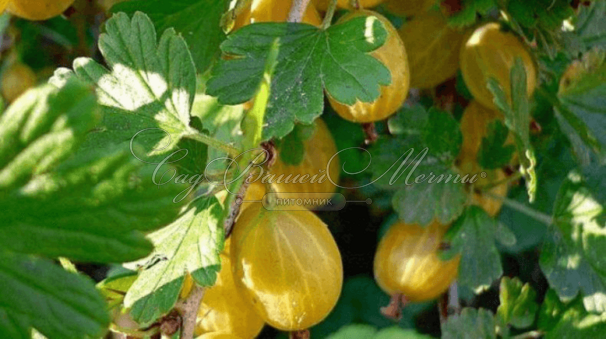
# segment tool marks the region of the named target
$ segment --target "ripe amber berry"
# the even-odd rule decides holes
[[[280,158],[279,154],[276,162],[270,169],[270,174],[273,174],[276,179],[282,175],[284,179],[291,175],[291,183],[272,183],[273,188],[279,197],[281,193],[334,193],[337,187],[333,183],[338,183],[340,174],[340,165],[337,153],[337,147],[327,126],[321,119],[317,119],[314,124],[314,134],[304,141],[304,148],[305,154],[303,160],[298,165],[292,165],[284,163]],[[297,175],[312,177],[316,174],[316,179],[314,183],[309,182],[301,184],[300,180],[293,182]]]
[[[438,256],[438,252],[446,227],[436,222],[424,227],[414,224],[407,224],[400,222],[391,226],[380,242],[374,260],[374,275],[379,286],[389,295],[400,294],[406,297],[408,301],[419,302],[434,299],[447,290],[449,286],[457,276],[460,256],[448,261],[442,261]]]
[[[70,7],[75,0],[11,0],[6,9],[8,12],[22,18],[35,21],[46,20],[61,14],[69,7]]]
[[[23,93],[36,84],[36,75],[31,68],[26,65],[19,62],[15,62],[6,69],[2,74],[1,88],[3,97],[10,103],[17,99]]]
[[[359,3],[360,8],[371,8],[376,6],[384,2],[386,0],[358,0],[358,5]],[[351,0],[338,0],[336,5],[340,8],[345,9],[355,9],[354,2]],[[313,4],[321,11],[326,11],[331,0],[313,0]]]
[[[263,22],[286,22],[288,18],[289,13],[293,0],[253,0],[250,8],[245,9],[237,18],[234,26],[234,30],[252,23]],[[307,8],[302,19],[302,23],[306,23],[318,27],[322,24],[322,20],[318,12],[314,6],[310,4]]]
[[[343,276],[341,257],[336,244],[326,225],[309,210],[268,210],[256,203],[242,212],[234,227],[231,242],[231,258],[235,282],[245,293],[263,319],[272,326],[283,331],[292,331],[306,329],[322,321],[335,306],[341,291]]]
[[[506,180],[506,175],[504,171],[500,169],[492,170],[482,170],[479,164],[474,160],[467,160],[460,163],[458,167],[461,174],[462,175],[468,174],[469,176],[476,175],[477,180],[474,184],[474,189],[481,189],[482,187],[491,186],[500,183],[489,190],[490,194],[505,198],[508,193],[508,186]],[[502,199],[495,198],[483,193],[480,191],[473,192],[473,203],[483,208],[490,216],[495,217],[501,210],[503,203]]]
[[[387,86],[382,86],[380,95],[375,101],[370,103],[357,101],[356,103],[350,106],[339,103],[328,94],[329,101],[334,110],[343,118],[350,121],[362,123],[367,123],[382,120],[396,112],[404,102],[407,96],[410,83],[410,76],[407,56],[405,47],[397,31],[389,21],[389,20],[377,13],[365,10],[360,10],[348,14],[342,17],[338,22],[344,22],[360,16],[375,16],[383,23],[388,33],[387,41],[382,46],[370,54],[384,64],[391,71],[391,84]]]
[[[431,11],[418,16],[407,22],[399,29],[399,33],[405,45],[408,56],[410,72],[410,86],[415,88],[428,89],[436,86],[455,75],[459,65],[459,58],[460,50],[465,38],[464,32],[449,27],[446,19],[440,11]]]
[[[386,6],[389,12],[402,16],[413,16],[422,14],[426,12],[438,2],[435,0],[386,0]]]
[[[512,33],[502,32],[499,23],[489,23],[475,30],[471,36],[461,48],[460,63],[462,73],[465,83],[476,100],[487,108],[496,109],[493,99],[493,95],[487,87],[488,79],[492,77],[496,79],[502,87],[508,99],[511,93],[510,71],[514,64],[516,58],[521,58],[526,72],[527,80],[527,95],[531,96],[536,86],[536,70],[531,56],[521,41]]]
[[[215,332],[227,333],[244,338],[253,338],[260,332],[264,325],[264,321],[256,312],[253,306],[245,296],[234,283],[232,268],[229,251],[230,241],[225,242],[225,249],[221,256],[221,270],[218,275],[215,285],[207,289],[199,309],[195,332],[198,335]]]
[[[475,162],[479,151],[481,147],[483,138],[488,137],[488,128],[491,123],[496,120],[504,122],[504,116],[499,112],[495,110],[486,108],[474,100],[469,103],[462,116],[460,122],[460,127],[463,137],[463,141],[459,158],[460,162]],[[510,133],[506,144],[513,144],[513,135]]]

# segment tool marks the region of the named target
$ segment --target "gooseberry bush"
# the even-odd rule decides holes
[[[0,0],[1,105],[0,129],[0,338],[242,339],[255,338],[606,338],[606,1],[547,0],[45,0]]]

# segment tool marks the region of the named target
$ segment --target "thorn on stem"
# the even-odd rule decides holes
[[[261,146],[266,152],[267,159],[266,164],[267,168],[271,168],[275,163],[277,159],[278,154],[277,150],[273,141],[269,141],[261,144]]]
[[[398,321],[401,319],[402,314],[401,310],[408,302],[407,298],[403,294],[395,293],[391,298],[390,303],[386,306],[380,309],[381,313],[386,317],[393,320]]]
[[[289,333],[289,339],[308,339],[310,338],[310,334],[309,330],[305,329],[305,330],[294,331]]]
[[[378,137],[378,135],[376,131],[375,124],[374,122],[370,123],[366,123],[362,124],[362,126],[365,136],[365,144],[368,145],[372,144],[377,141]]]

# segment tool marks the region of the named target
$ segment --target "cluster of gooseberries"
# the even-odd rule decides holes
[[[287,210],[267,210],[261,204],[245,203],[221,258],[222,267],[215,285],[207,290],[199,310],[196,331],[200,338],[254,338],[266,324],[285,331],[296,331],[308,328],[322,321],[334,307],[340,294],[343,280],[343,271],[340,253],[328,227],[312,212],[303,208]],[[496,78],[506,94],[510,94],[510,70],[517,58],[521,59],[526,70],[528,95],[532,94],[536,84],[536,72],[532,58],[520,40],[512,33],[504,31],[498,23],[484,24],[471,33],[448,26],[447,16],[437,8],[434,0],[403,1],[399,0],[338,0],[337,4],[341,9],[353,10],[340,18],[341,23],[362,16],[374,16],[382,22],[388,34],[385,44],[370,54],[385,65],[391,73],[391,83],[381,88],[380,96],[374,101],[346,105],[327,94],[331,107],[344,119],[358,123],[370,123],[386,119],[397,111],[407,98],[409,88],[430,89],[453,77],[459,69],[474,99],[467,107],[461,120],[463,143],[458,162],[459,172],[474,173],[481,170],[476,158],[491,121],[504,119],[496,109],[492,93],[487,88],[488,78]],[[401,295],[412,301],[422,301],[434,299],[444,292],[456,277],[460,258],[443,261],[438,257],[443,235],[449,226],[434,222],[426,226],[398,222],[392,225],[380,242],[375,256],[374,272],[378,285],[389,295]],[[276,175],[294,173],[316,173],[323,169],[331,179],[319,183],[299,184],[276,183],[268,185],[253,182],[248,189],[245,201],[258,201],[269,191],[279,195],[285,193],[335,193],[339,174],[339,161],[328,162],[338,150],[324,121],[316,120],[313,135],[304,142],[305,158],[296,166],[278,159],[271,169]],[[236,17],[234,30],[255,22],[286,22],[293,0],[257,0]],[[62,14],[75,0],[11,0],[5,3],[7,12],[29,20],[44,20]],[[2,94],[9,102],[35,83],[35,74],[22,63],[15,62],[4,70],[2,80]],[[301,22],[319,27],[322,22],[321,12],[327,9],[329,0],[313,0],[304,13]],[[409,19],[397,30],[388,19],[373,11],[361,9],[378,5],[384,2],[388,11]],[[472,192],[473,201],[493,216],[499,212],[502,203],[480,193]],[[499,169],[490,172],[486,180],[491,183],[504,183],[505,173]],[[491,194],[502,196],[507,195],[507,184],[500,184],[492,188]],[[187,279],[185,291],[191,287],[191,278]]]
[[[197,331],[204,339],[222,333],[244,338],[254,338],[265,324],[287,331],[306,329],[324,319],[337,302],[342,284],[342,269],[339,251],[326,225],[310,211],[303,208],[289,211],[264,209],[261,204],[245,203],[221,258],[223,267],[215,286],[209,289],[200,308]],[[496,78],[509,96],[510,70],[516,58],[521,58],[526,69],[528,94],[532,94],[536,81],[536,73],[532,59],[522,43],[513,33],[505,32],[498,23],[485,24],[472,32],[451,28],[443,11],[437,10],[433,0],[407,1],[373,0],[361,1],[339,0],[337,6],[352,11],[339,18],[340,23],[361,16],[374,16],[382,22],[387,31],[386,43],[371,54],[391,71],[391,83],[381,88],[380,96],[373,102],[357,102],[351,106],[341,103],[327,93],[329,103],[341,118],[358,123],[370,123],[386,119],[397,111],[405,101],[410,87],[425,89],[433,88],[456,75],[459,68],[467,86],[475,99],[467,107],[461,120],[463,139],[462,151],[457,163],[460,173],[475,173],[481,170],[476,158],[491,121],[504,119],[496,109],[491,92],[487,88],[488,78]],[[377,283],[386,293],[416,302],[434,299],[444,293],[457,276],[460,256],[443,262],[439,254],[444,235],[450,226],[434,222],[426,226],[398,222],[392,225],[380,241],[375,257],[374,272]],[[326,168],[329,160],[336,152],[336,147],[324,122],[316,120],[314,136],[305,141],[305,158],[299,165],[288,165],[278,158],[272,169],[275,174],[309,173]],[[284,22],[293,1],[258,0],[238,16],[234,25],[235,29],[254,22]],[[332,181],[321,184],[251,184],[244,201],[258,201],[269,191],[276,193],[334,193],[336,188]],[[329,0],[313,0],[304,13],[302,23],[321,26],[321,12],[326,11]],[[497,183],[489,190],[492,195],[506,196],[508,188],[503,170],[489,171],[485,183]],[[406,16],[408,20],[397,30],[388,19],[375,12],[354,7],[372,7],[386,1],[386,9],[397,15]],[[483,194],[471,191],[471,200],[484,208],[489,215],[495,216],[501,208],[501,202]],[[338,180],[339,166],[334,160],[327,172],[334,181]]]

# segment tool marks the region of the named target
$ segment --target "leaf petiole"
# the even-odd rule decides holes
[[[200,142],[216,149],[223,151],[233,158],[238,157],[242,152],[236,148],[225,143],[219,140],[199,132],[199,131],[190,128],[188,132],[183,137]]]
[[[331,24],[337,5],[337,0],[330,0],[330,2],[328,6],[327,11],[323,20],[321,28],[325,31]]]
[[[484,195],[490,198],[498,200],[503,202],[503,204],[517,211],[527,215],[532,218],[545,224],[549,226],[553,224],[553,219],[551,216],[528,207],[516,201],[488,192],[483,192]]]

